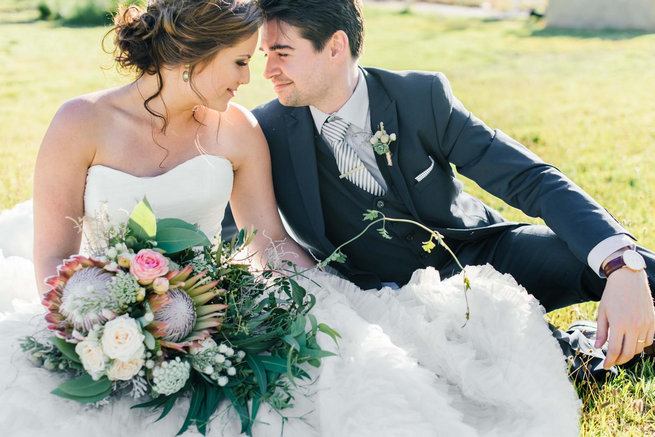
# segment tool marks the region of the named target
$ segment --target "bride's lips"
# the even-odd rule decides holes
[[[237,90],[235,89],[228,89],[228,93],[231,94],[232,97],[235,97],[236,95]]]

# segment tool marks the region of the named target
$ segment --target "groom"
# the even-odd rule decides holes
[[[253,110],[270,145],[275,190],[280,210],[297,238],[317,258],[321,260],[363,228],[362,215],[367,209],[377,209],[389,217],[412,219],[439,231],[464,265],[489,263],[502,273],[509,273],[549,310],[584,301],[600,299],[597,347],[610,337],[605,367],[626,362],[653,342],[655,318],[649,284],[653,287],[655,255],[633,245],[632,236],[602,207],[555,168],[500,131],[488,128],[457,101],[444,74],[428,72],[397,72],[357,66],[363,47],[363,20],[360,0],[259,0],[266,18],[260,46],[267,58],[264,76],[271,80],[278,98]],[[342,250],[348,256],[345,265],[334,265],[343,275],[363,288],[379,287],[385,283],[406,284],[414,270],[434,265],[444,278],[459,271],[451,256],[439,246],[427,254],[420,245],[429,235],[413,225],[394,223],[386,225],[392,240],[383,239],[373,230]],[[464,192],[450,165],[491,193],[532,216],[541,217],[549,227],[510,222],[482,202]],[[369,138],[383,128],[387,135],[374,148]]]

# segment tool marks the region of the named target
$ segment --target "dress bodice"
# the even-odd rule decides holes
[[[163,174],[151,177],[140,177],[102,165],[95,165],[88,168],[84,197],[85,227],[83,249],[94,234],[93,227],[99,214],[106,216],[111,224],[124,223],[135,206],[146,196],[157,218],[177,218],[197,225],[213,242],[220,231],[225,209],[232,190],[234,173],[231,162],[226,158],[214,155],[199,155],[186,161]]]

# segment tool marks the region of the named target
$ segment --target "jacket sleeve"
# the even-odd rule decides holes
[[[459,172],[479,184],[482,188],[532,217],[540,217],[568,246],[579,259],[586,263],[587,255],[596,244],[608,237],[628,232],[599,204],[555,167],[544,162],[528,149],[499,130],[492,130],[465,108],[454,96],[447,80],[443,74],[437,73],[433,78],[431,91],[433,116],[436,124],[438,152],[454,164]]]

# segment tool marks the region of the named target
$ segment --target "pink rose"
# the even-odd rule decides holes
[[[151,284],[156,278],[163,276],[169,272],[168,261],[161,253],[148,249],[142,249],[135,255],[130,264],[130,273],[135,276],[139,283],[143,285]]]

